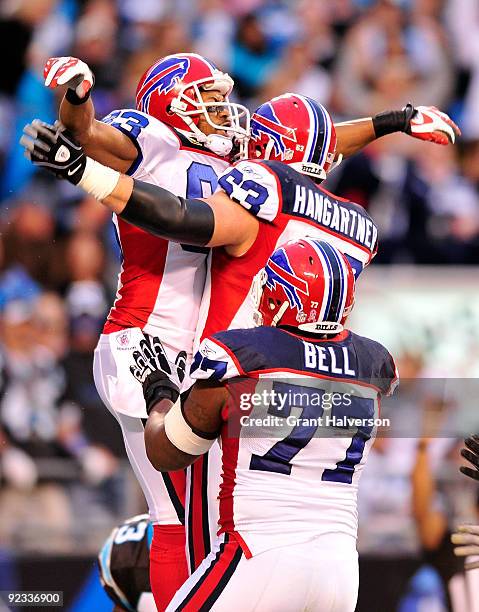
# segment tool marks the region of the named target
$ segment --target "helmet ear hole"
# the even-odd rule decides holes
[[[281,305],[281,301],[280,299],[276,299],[276,305],[279,306]]]
[[[268,306],[270,310],[274,310],[276,307],[276,305],[274,299],[270,297],[269,299],[268,297]]]
[[[312,267],[314,263],[314,260],[312,256],[309,256],[309,262]]]

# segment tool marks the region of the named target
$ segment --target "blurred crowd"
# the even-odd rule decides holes
[[[74,188],[36,171],[24,158],[17,143],[24,125],[33,118],[55,119],[60,94],[43,86],[43,64],[49,56],[74,55],[88,63],[96,76],[93,99],[99,118],[118,108],[134,106],[135,85],[145,68],[161,56],[180,51],[201,52],[236,79],[235,97],[252,108],[271,96],[292,90],[315,98],[328,107],[337,121],[367,116],[408,103],[434,105],[449,113],[464,133],[456,147],[438,147],[399,135],[388,136],[342,164],[328,180],[327,188],[366,206],[380,225],[379,264],[473,264],[479,262],[479,115],[475,111],[479,106],[479,2],[473,0],[168,0],[3,0],[0,6],[0,50],[2,61],[0,84],[0,485],[0,541],[30,513],[39,521],[50,517],[67,526],[76,510],[92,503],[108,515],[118,507],[110,501],[122,493],[118,483],[122,445],[117,428],[96,394],[91,374],[92,351],[115,291],[119,254],[109,216],[97,203]],[[60,458],[71,472],[59,474],[54,462]],[[15,511],[23,494],[25,515]],[[32,510],[32,488],[38,497]],[[78,481],[85,486],[74,493]]]

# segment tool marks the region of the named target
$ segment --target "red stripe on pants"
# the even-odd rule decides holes
[[[193,546],[194,563],[192,563],[191,572],[193,573],[206,557],[209,552],[209,541],[207,550],[206,546],[203,521],[208,521],[208,516],[203,516],[203,507],[204,509],[203,498],[208,495],[207,485],[203,477],[204,463],[208,456],[202,455],[192,466],[192,480],[190,492],[190,505],[187,520],[191,517],[188,525],[190,532],[189,536]],[[209,539],[209,531],[207,536]]]
[[[213,560],[211,572],[206,569],[205,578],[200,578],[199,583],[201,583],[194,595],[185,606],[179,608],[184,612],[198,612],[219,584],[224,575],[228,569],[235,555],[240,548],[239,544],[235,540],[231,540],[226,543],[224,548],[217,559]],[[196,584],[192,589],[198,588]]]

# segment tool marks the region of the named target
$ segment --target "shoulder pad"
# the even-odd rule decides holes
[[[308,224],[305,230],[305,234],[326,240],[341,250],[348,258],[357,277],[374,256],[377,250],[378,230],[373,220],[365,209],[357,203],[341,198],[329,192],[321,185],[317,185],[308,177],[301,174],[292,167],[277,161],[262,161],[261,166],[266,167],[277,178],[281,195],[280,204],[281,212],[285,214],[287,218],[295,218]]]
[[[101,120],[104,123],[111,125],[124,133],[133,139],[137,139],[143,129],[147,128],[154,119],[146,114],[142,112],[132,109],[119,109],[111,112]]]
[[[232,378],[241,376],[242,372],[235,362],[234,354],[225,346],[217,341],[213,338],[205,338],[201,343],[198,350],[194,356],[190,371],[190,375],[193,380],[203,380],[207,379],[219,381],[223,381]]]
[[[102,122],[110,125],[117,129],[130,138],[138,152],[137,157],[126,173],[139,179],[142,174],[140,167],[144,164],[144,159],[149,160],[172,156],[172,148],[176,152],[179,148],[179,140],[172,129],[157,119],[140,111],[133,109],[122,109],[113,111],[101,120]]]
[[[244,207],[252,214],[266,221],[271,222],[276,218],[281,207],[281,187],[275,172],[261,162],[246,160],[229,167],[220,177],[218,183],[220,188],[224,190],[228,197]]]
[[[365,377],[369,376],[372,382],[380,391],[382,395],[388,396],[393,394],[399,383],[399,376],[397,368],[393,358],[387,349],[380,343],[371,339],[354,334],[352,334],[354,348],[359,361],[368,372],[364,372]]]
[[[245,376],[249,373],[263,369],[268,366],[268,358],[265,354],[262,330],[271,328],[254,328],[245,330],[230,330],[216,334],[202,342],[194,358],[191,368],[191,378],[196,379],[209,379],[223,381],[236,377]]]

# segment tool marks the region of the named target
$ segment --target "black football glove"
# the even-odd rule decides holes
[[[35,165],[41,167],[54,174],[57,178],[64,179],[75,185],[79,184],[84,172],[87,158],[80,145],[76,142],[71,133],[58,122],[52,125],[36,119],[24,127],[24,134],[20,140],[20,144],[25,148],[25,155]]]
[[[180,386],[185,377],[186,361],[186,351],[179,352],[173,365],[170,361],[159,338],[146,336],[140,342],[138,350],[133,351],[134,365],[130,366],[130,372],[142,385],[148,416],[155,404],[166,398],[175,403],[180,393]]]
[[[472,464],[474,468],[466,466],[460,466],[460,471],[467,476],[476,480],[479,480],[479,435],[472,435],[464,440],[466,448],[461,449],[461,453],[462,457]]]

